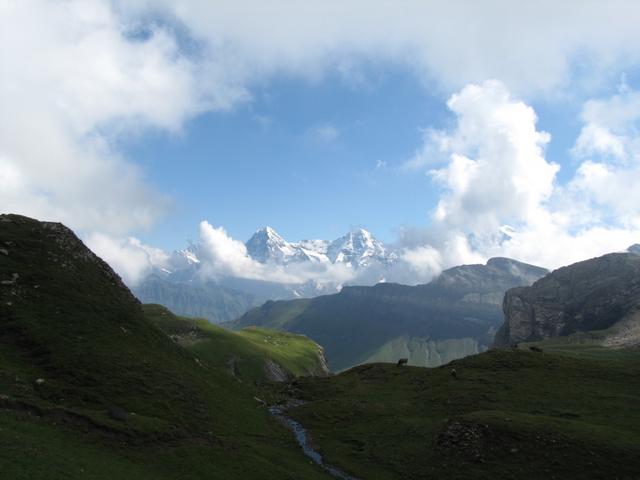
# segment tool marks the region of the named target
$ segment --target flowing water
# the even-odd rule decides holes
[[[297,442],[301,447],[306,455],[330,474],[336,478],[343,480],[357,480],[356,478],[347,474],[336,467],[325,463],[320,453],[313,448],[310,444],[309,437],[305,428],[300,423],[285,415],[285,412],[288,406],[284,405],[270,407],[269,411],[273,416],[279,420],[294,432]]]

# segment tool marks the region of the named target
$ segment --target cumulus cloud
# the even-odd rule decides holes
[[[59,2],[26,0],[18,2],[2,2],[0,18],[0,40],[5,47],[0,54],[0,70],[5,73],[0,84],[0,183],[1,210],[61,221],[83,231],[102,230],[116,235],[152,225],[166,208],[168,200],[148,185],[143,172],[121,155],[116,147],[118,139],[125,135],[134,135],[151,127],[177,133],[186,119],[204,110],[225,108],[243,96],[243,88],[219,82],[215,70],[190,59],[181,52],[173,31],[150,24],[143,33],[134,19],[119,17],[106,0],[71,0]],[[207,74],[207,83],[200,82],[199,77]]]
[[[569,188],[574,198],[580,196],[582,200],[590,202],[592,209],[597,212],[609,222],[625,226],[636,226],[640,219],[640,193],[637,187],[640,175],[640,93],[623,84],[619,93],[605,99],[591,100],[585,103],[582,113],[584,125],[573,149],[574,155],[582,162],[575,177],[569,184]]]
[[[609,100],[586,102],[583,113],[584,127],[573,150],[582,160],[573,178],[564,185],[558,184],[556,177],[559,167],[545,158],[544,147],[551,139],[547,133],[537,130],[535,113],[531,107],[513,97],[500,81],[488,81],[478,85],[469,85],[450,98],[447,104],[456,117],[456,123],[450,130],[434,132],[427,136],[422,151],[435,151],[450,155],[444,166],[428,170],[432,180],[442,189],[439,202],[432,214],[431,225],[419,244],[415,239],[403,242],[406,246],[402,259],[423,274],[454,265],[501,255],[553,268],[613,251],[622,250],[640,239],[640,198],[633,187],[640,179],[640,159],[637,154],[635,128],[640,116],[625,106],[635,98],[635,92],[626,91],[624,100],[616,96]],[[602,129],[609,138],[615,138],[619,148],[588,136],[594,128]],[[597,160],[581,158],[588,153],[596,156]]]
[[[169,257],[163,250],[146,245],[135,238],[131,237],[123,239],[116,238],[100,233],[92,233],[85,237],[84,241],[90,249],[108,263],[123,279],[129,286],[134,286],[155,268],[161,268],[167,264]]]
[[[450,160],[444,168],[431,170],[430,174],[437,183],[443,186],[445,191],[438,204],[434,214],[436,221],[449,225],[454,229],[464,227],[479,235],[497,231],[501,224],[518,221],[524,218],[532,220],[538,214],[541,206],[551,195],[554,177],[560,167],[545,160],[544,148],[550,137],[547,133],[536,131],[536,116],[532,108],[519,101],[513,100],[504,85],[497,81],[488,81],[480,85],[469,85],[449,99],[447,105],[457,118],[455,129],[448,135],[435,136],[440,145],[438,149],[450,153]]]
[[[571,64],[579,55],[581,64],[590,64],[590,82],[597,76],[606,76],[612,67],[630,65],[639,58],[640,33],[637,28],[640,17],[640,7],[625,0],[614,0],[606,3],[569,1],[559,3],[549,0],[518,4],[516,9],[510,0],[443,2],[406,1],[400,4],[393,0],[318,1],[298,2],[287,0],[264,2],[255,0],[210,2],[194,0],[129,0],[118,2],[122,11],[133,16],[151,12],[178,23],[203,44],[209,57],[229,62],[229,70],[237,77],[251,79],[277,71],[316,79],[330,69],[358,78],[357,69],[358,60],[408,65],[426,79],[435,80],[448,90],[490,78],[500,78],[519,92],[549,91],[568,82],[572,75]]]
[[[143,255],[130,240],[112,240],[153,224],[164,212],[169,201],[150,185],[143,172],[119,152],[118,140],[150,128],[179,133],[186,120],[205,111],[229,109],[250,99],[252,86],[281,74],[314,80],[330,72],[344,72],[349,79],[359,78],[359,62],[409,67],[427,83],[447,92],[487,78],[499,78],[520,94],[546,93],[567,85],[583,86],[570,67],[577,56],[590,66],[590,78],[606,78],[609,71],[636,64],[640,57],[640,6],[627,1],[559,3],[545,0],[512,8],[509,0],[451,2],[381,1],[324,2],[258,1],[208,2],[193,0],[67,0],[63,1],[23,0],[0,4],[0,70],[7,73],[0,84],[0,209],[67,223],[82,232],[102,232],[90,237],[133,280],[144,267]],[[511,252],[531,259],[533,244],[554,234],[558,240],[549,251],[579,239],[600,249],[620,241],[637,226],[636,193],[622,199],[614,192],[631,189],[638,172],[637,114],[640,98],[636,92],[624,89],[615,97],[585,104],[584,128],[573,150],[582,163],[574,180],[562,189],[554,184],[557,167],[544,158],[544,146],[550,138],[535,128],[535,114],[530,107],[512,98],[502,84],[492,82],[465,87],[448,102],[459,121],[452,131],[429,131],[409,167],[426,169],[443,191],[433,222],[443,231],[432,236],[432,249],[407,250],[402,257],[424,274],[458,259],[472,259],[490,252]],[[312,278],[350,278],[347,271],[267,271],[254,264],[228,236],[212,227],[203,234],[209,241],[212,271],[283,281]],[[621,217],[620,223],[599,224],[609,206]],[[513,224],[517,232],[506,240],[497,232],[503,222]],[[331,141],[340,133],[326,125],[320,136]],[[429,161],[437,154],[447,159],[447,164],[438,168]],[[548,265],[567,257],[558,252],[548,256]],[[586,211],[597,221],[582,222]],[[139,266],[130,270],[120,258]],[[575,200],[585,192],[587,200]]]

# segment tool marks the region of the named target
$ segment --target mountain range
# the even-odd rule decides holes
[[[201,244],[191,244],[187,248],[173,252],[165,264],[155,266],[152,272],[132,289],[142,302],[162,304],[178,314],[203,317],[215,323],[233,320],[251,308],[260,305],[270,299],[287,299],[311,297],[338,291],[342,285],[336,282],[319,282],[312,280],[296,284],[288,284],[229,276],[222,276],[214,279],[202,274],[203,266],[207,257],[206,247]],[[256,231],[245,244],[247,255],[258,263],[282,266],[299,266],[340,265],[352,270],[363,272],[370,268],[379,268],[383,270],[397,263],[398,256],[364,228],[356,229],[332,241],[318,240],[287,241],[272,228],[267,226]]]
[[[297,242],[290,242],[286,240],[271,227],[267,226],[257,230],[245,244],[248,256],[261,263],[270,263],[280,265],[304,262],[311,262],[341,264],[353,268],[363,268],[376,264],[389,265],[394,263],[397,259],[397,255],[389,250],[367,230],[360,228],[354,230],[332,241],[322,240],[304,240]],[[177,250],[171,257],[169,271],[173,273],[192,268],[200,264],[200,257],[207,254],[202,253],[202,246],[195,244],[184,250]]]
[[[502,302],[505,291],[517,286],[529,285],[548,273],[546,269],[505,258],[492,258],[484,265],[463,265],[446,270],[427,285],[409,286],[390,283],[381,283],[374,286],[346,286],[339,293],[312,298],[283,301],[270,301],[226,325],[235,328],[258,326],[304,334],[323,346],[331,369],[339,371],[358,364],[375,361],[394,361],[405,356],[411,365],[436,366],[458,358],[485,350],[491,345],[496,331],[503,323]]]

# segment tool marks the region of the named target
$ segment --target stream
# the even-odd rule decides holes
[[[272,415],[294,432],[297,442],[303,450],[304,454],[308,456],[312,461],[320,466],[331,475],[336,478],[343,480],[357,480],[356,478],[347,474],[338,468],[324,462],[321,454],[310,445],[309,437],[305,428],[300,423],[285,415],[285,411],[292,405],[279,405],[268,408],[271,415]]]

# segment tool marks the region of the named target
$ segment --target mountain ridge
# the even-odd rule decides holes
[[[627,346],[640,345],[640,256],[632,252],[632,247],[628,253],[612,253],[560,268],[527,287],[514,288],[506,292],[503,305],[505,320],[496,336],[495,345],[502,345],[543,340],[575,334],[586,334],[593,331],[599,331],[600,342],[613,346]]]
[[[412,286],[390,283],[379,283],[373,286],[344,286],[340,293],[307,299],[271,301],[251,310],[234,321],[224,324],[232,328],[259,326],[305,334],[323,346],[330,366],[334,370],[341,370],[366,361],[394,361],[401,356],[409,357],[413,365],[436,366],[443,362],[486,349],[492,343],[495,332],[502,323],[502,299],[506,290],[514,286],[527,284],[547,273],[546,269],[506,259],[489,261],[486,265],[465,265],[446,270],[429,284]]]

